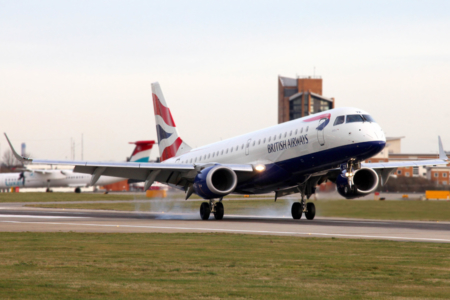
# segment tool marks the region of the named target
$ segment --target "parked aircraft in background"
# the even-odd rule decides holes
[[[78,173],[71,170],[44,169],[36,170],[28,170],[28,169],[19,173],[6,173],[0,174],[0,189],[7,189],[12,187],[29,188],[47,188],[47,192],[50,192],[52,187],[73,187],[76,194],[81,192],[81,187],[93,186],[92,181],[94,176],[88,174]],[[129,160],[131,162],[139,162],[146,163],[149,161],[150,153],[155,141],[138,141],[129,143],[136,145]],[[123,178],[108,176],[100,176],[95,183],[96,186],[103,186],[124,180],[127,178]]]
[[[91,162],[59,161],[23,158],[14,151],[15,157],[25,162],[75,165],[74,172],[93,174],[93,179],[100,175],[116,176],[146,181],[146,190],[155,180],[186,191],[186,200],[194,193],[207,200],[200,205],[200,217],[205,220],[213,213],[216,219],[222,219],[224,215],[223,197],[231,193],[254,194],[274,192],[275,198],[300,192],[301,200],[293,204],[291,210],[293,219],[300,219],[303,212],[309,221],[315,218],[315,205],[305,201],[315,192],[315,186],[327,180],[335,182],[339,193],[348,200],[372,193],[380,185],[384,185],[397,167],[447,164],[447,159],[439,137],[439,159],[426,161],[379,163],[361,163],[365,160],[377,154],[385,147],[386,141],[384,132],[368,112],[357,108],[338,108],[311,115],[250,133],[194,149],[188,146],[179,135],[173,118],[158,83],[152,83],[152,93],[161,163],[113,163]]]

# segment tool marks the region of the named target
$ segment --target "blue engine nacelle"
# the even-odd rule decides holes
[[[219,165],[208,167],[200,171],[197,175],[194,181],[193,187],[196,194],[205,199],[209,199],[220,198],[234,191],[236,187],[237,183],[237,177],[235,172],[230,168],[225,166]]]
[[[348,199],[352,199],[367,195],[368,194],[373,192],[378,187],[379,179],[377,172],[370,168],[362,168],[353,172],[352,181],[352,185],[351,189],[348,183],[348,179],[346,176],[347,170],[343,170],[341,174],[337,177],[336,182],[337,189],[340,195]]]

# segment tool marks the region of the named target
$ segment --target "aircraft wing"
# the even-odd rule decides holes
[[[379,169],[386,169],[393,168],[406,167],[425,166],[429,166],[446,165],[450,162],[443,160],[423,160],[419,161],[405,161],[391,162],[369,163],[362,163],[361,166],[366,168]]]
[[[76,161],[46,160],[25,158],[19,155],[15,150],[6,134],[4,134],[16,159],[25,164],[30,163],[56,165],[70,165],[75,166],[73,172],[89,174],[93,175],[89,185],[93,185],[97,182],[101,175],[126,178],[146,181],[146,189],[148,189],[154,181],[183,187],[187,188],[191,182],[192,183],[196,176],[203,168],[214,165],[216,163],[194,164],[179,164],[157,163],[115,162],[98,162]],[[243,173],[250,173],[255,171],[252,165],[248,164],[220,164],[230,168],[235,171],[238,177]]]
[[[75,166],[73,172],[89,174],[93,175],[90,185],[94,185],[98,178],[103,175],[117,177],[146,181],[146,186],[150,187],[154,181],[183,187],[187,187],[193,181],[200,170],[206,167],[214,165],[214,163],[196,164],[178,164],[156,163],[135,163],[125,162],[121,163],[107,162],[62,161],[54,160],[37,160],[32,160],[32,163],[43,164],[71,165]],[[220,164],[230,168],[238,174],[244,172],[254,172],[253,166],[244,164]]]

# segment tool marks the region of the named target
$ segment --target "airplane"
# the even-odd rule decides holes
[[[444,151],[440,137],[438,137],[439,159],[409,162],[363,163],[363,161],[379,153],[386,146],[386,137],[381,127],[368,112],[358,108],[338,108],[325,111],[194,149],[189,146],[179,135],[171,112],[165,100],[159,83],[152,84],[152,95],[161,163],[112,163],[31,159],[19,156],[8,140],[15,157],[25,163],[67,164],[75,165],[74,172],[92,174],[93,180],[101,175],[116,176],[145,181],[145,191],[156,181],[185,191],[186,200],[194,193],[206,200],[200,207],[200,218],[207,221],[212,213],[217,221],[223,219],[224,214],[223,197],[233,193],[238,194],[260,194],[274,192],[275,201],[280,197],[296,193],[300,193],[300,201],[292,204],[291,211],[293,219],[300,219],[303,213],[308,220],[313,220],[316,212],[314,203],[306,201],[315,193],[315,186],[328,180],[336,183],[338,192],[346,199],[354,199],[371,193],[388,181],[389,177],[398,167],[446,165],[448,159]]]
[[[81,193],[81,187],[94,186],[91,183],[93,175],[88,174],[78,173],[71,170],[61,170],[53,169],[49,170],[45,169],[34,170],[24,169],[26,170],[19,173],[6,173],[0,174],[0,189],[7,189],[12,187],[29,188],[47,188],[46,191],[51,192],[51,187],[74,187],[74,193]],[[136,145],[129,160],[131,162],[141,162],[145,163],[149,162],[150,152],[156,141],[138,141],[129,143]],[[100,176],[94,185],[104,186],[127,179],[109,176]]]

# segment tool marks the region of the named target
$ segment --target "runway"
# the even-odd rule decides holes
[[[86,210],[69,210],[23,207],[15,205],[8,207],[0,207],[0,232],[21,232],[25,231],[40,232],[99,232],[140,233],[158,232],[163,233],[186,232],[207,232],[245,234],[278,235],[319,237],[379,239],[387,240],[450,243],[450,222],[394,221],[368,220],[318,217],[311,221],[305,219],[294,220],[289,217],[252,216],[236,215],[225,215],[223,220],[217,221],[212,217],[206,221],[201,221],[198,214],[168,214],[145,212],[125,212]]]

